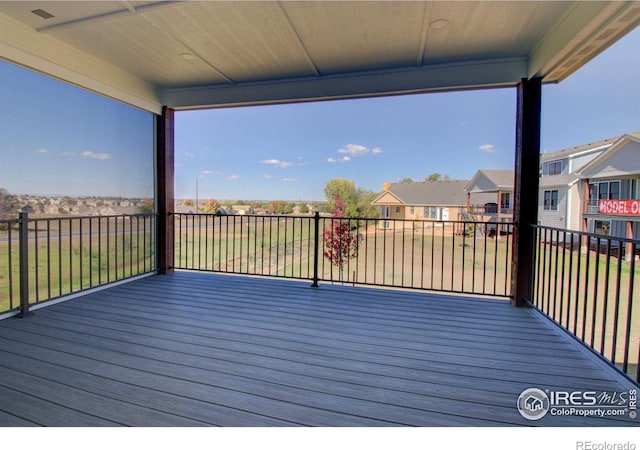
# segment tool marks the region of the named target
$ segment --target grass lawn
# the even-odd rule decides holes
[[[155,267],[155,252],[154,233],[146,230],[144,224],[135,223],[136,218],[107,218],[84,219],[66,219],[62,221],[44,221],[36,226],[31,222],[28,245],[29,261],[29,300],[30,304],[71,293],[149,271]],[[0,235],[0,312],[12,310],[20,306],[19,288],[20,284],[18,238],[17,232],[12,232],[10,243],[8,233],[4,230]]]

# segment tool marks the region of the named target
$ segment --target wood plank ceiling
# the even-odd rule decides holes
[[[342,1],[256,1],[155,2],[147,1],[1,1],[0,6],[0,57],[150,110],[156,110],[163,104],[181,109],[264,103],[513,85],[524,77],[543,76],[545,82],[559,82],[640,23],[640,2],[494,1]]]

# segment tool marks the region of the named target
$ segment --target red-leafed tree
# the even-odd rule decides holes
[[[343,281],[343,274],[344,266],[350,258],[357,257],[360,243],[364,237],[358,231],[358,226],[350,224],[352,221],[344,218],[345,205],[338,194],[334,194],[334,201],[335,208],[330,222],[330,226],[326,227],[323,232],[324,242],[324,255],[333,265],[338,266],[340,275],[340,281]]]

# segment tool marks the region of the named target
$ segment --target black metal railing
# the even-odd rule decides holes
[[[539,226],[535,226],[537,239],[537,260],[535,266],[533,305],[590,348],[637,382],[640,381],[637,362],[640,358],[640,264],[638,260],[640,253],[640,241],[589,233]]]
[[[270,216],[250,215],[222,216],[189,213],[175,215],[175,268],[180,269],[208,271],[302,279],[312,281],[314,285],[324,282],[421,289],[438,291],[506,297],[510,296],[510,272],[512,223],[383,219],[350,219],[316,216]]]
[[[502,215],[513,215],[513,208],[502,205],[499,209],[497,204],[488,204],[486,205],[469,205],[466,209],[467,214],[484,215],[497,215],[498,213]]]
[[[32,305],[117,281],[156,271],[156,216],[151,214],[39,218],[31,218],[25,213],[21,213],[18,220],[0,221],[0,313],[18,310],[25,314]]]

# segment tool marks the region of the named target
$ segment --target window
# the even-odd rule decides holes
[[[547,175],[552,176],[550,175],[555,175],[562,174],[563,168],[563,162],[561,161],[554,161],[556,162],[551,162],[547,164]]]
[[[599,183],[598,190],[598,199],[602,200],[606,200],[609,199],[609,183],[607,182],[602,182],[604,183]]]
[[[502,193],[501,198],[501,209],[508,209],[510,206],[510,193]]]
[[[544,190],[544,210],[558,210],[558,190]]]
[[[395,213],[400,213],[400,208],[398,205],[395,209]]]
[[[594,224],[594,233],[598,234],[609,235],[610,226],[610,222],[608,221],[604,221],[596,220]]]
[[[412,207],[410,207],[410,213],[413,215],[415,213],[415,209],[412,205]]]
[[[424,218],[427,219],[437,219],[438,217],[438,212],[436,207],[424,207]]]
[[[614,182],[610,182],[609,191],[609,199],[620,199],[620,182],[618,181],[612,181]]]
[[[589,187],[589,200],[600,200],[621,199],[621,185],[620,181],[606,181],[602,182],[596,183],[591,183]]]
[[[384,207],[384,216],[385,218],[389,218],[390,216],[390,208],[391,207],[388,206]]]
[[[593,204],[598,198],[598,185],[595,183],[590,183],[589,186],[589,204]]]

